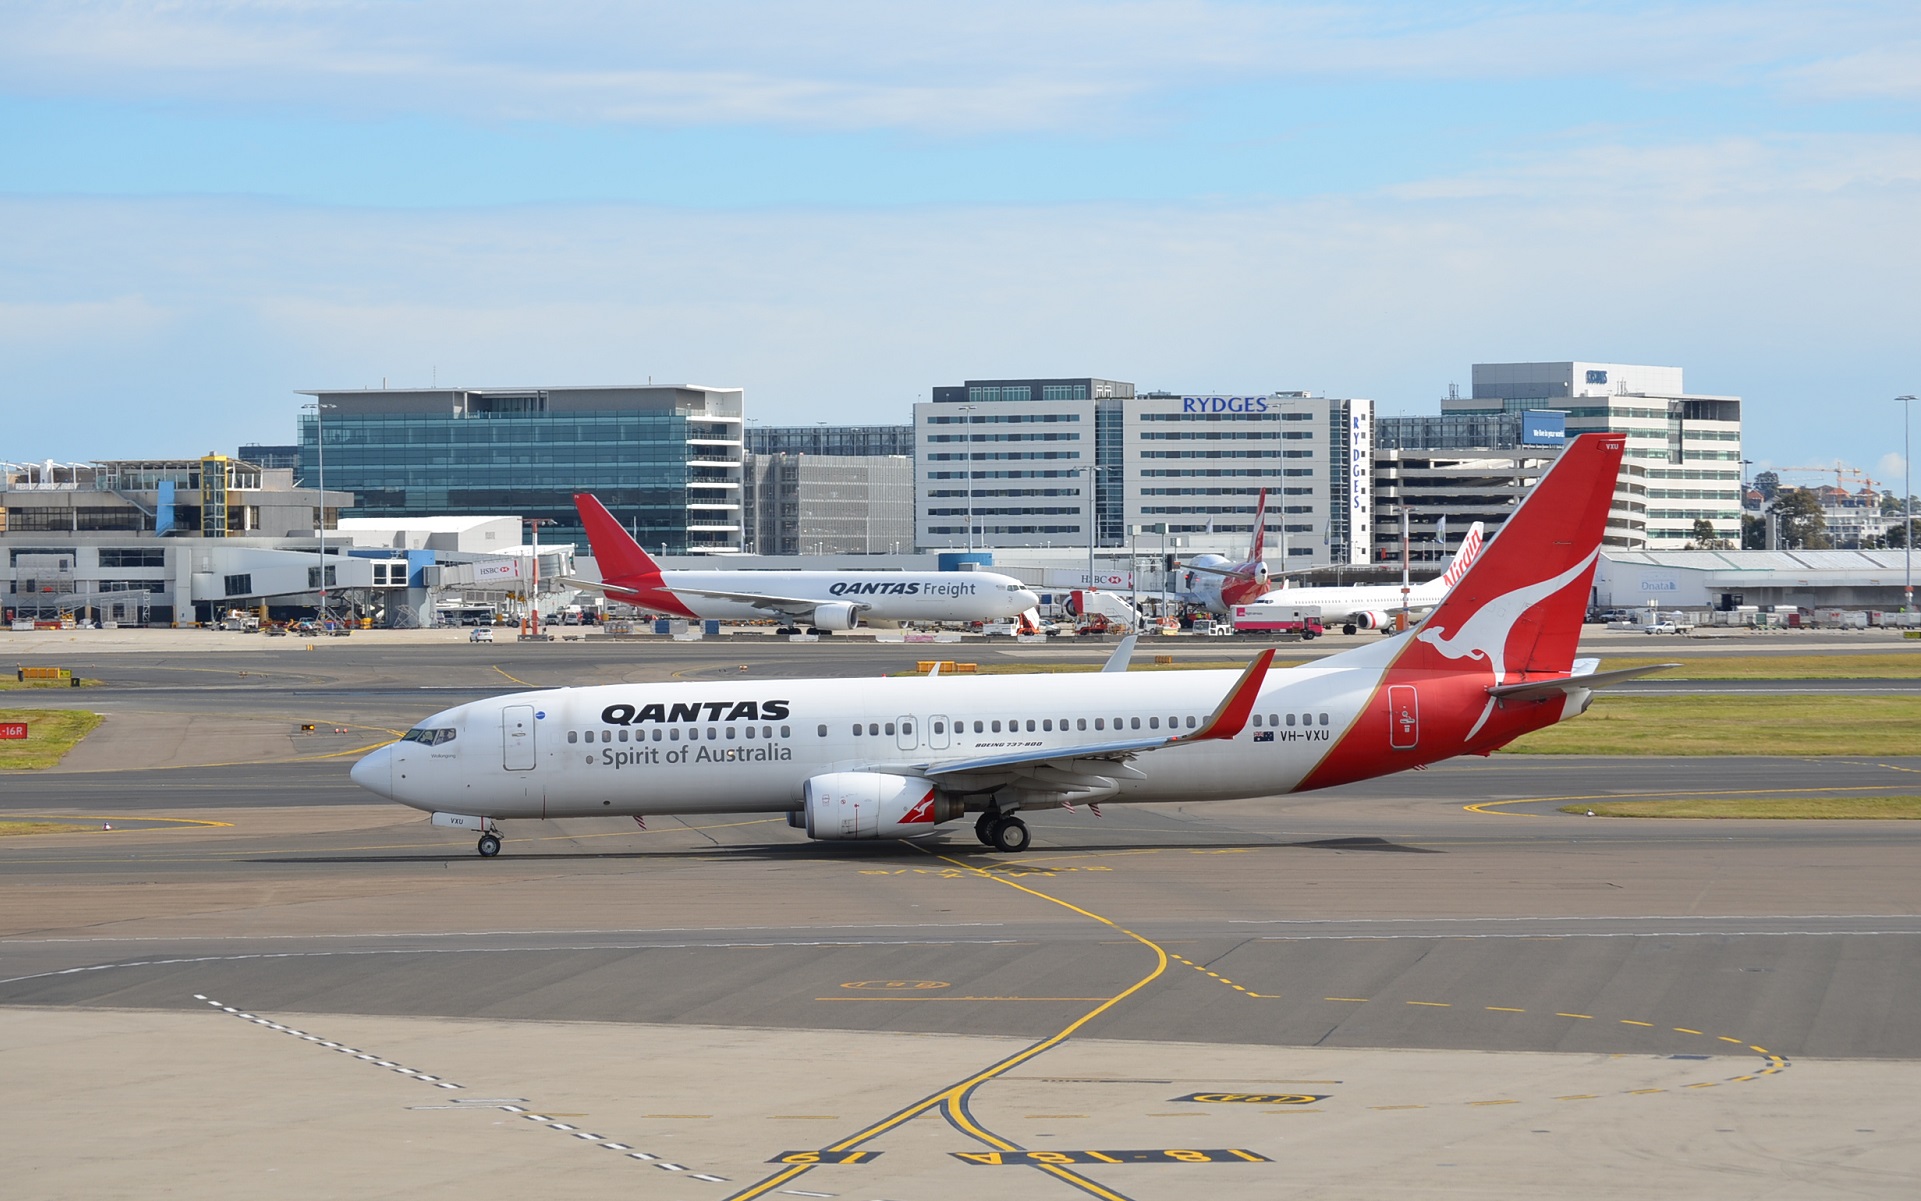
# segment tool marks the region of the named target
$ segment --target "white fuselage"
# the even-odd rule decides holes
[[[739,570],[673,570],[662,572],[662,585],[698,618],[730,620],[767,619],[769,609],[709,593],[756,594],[828,605],[847,602],[858,606],[863,620],[972,622],[1007,619],[1034,607],[1039,602],[1033,592],[1013,577],[991,572],[940,572],[772,570],[747,569]]]
[[[1239,675],[1231,670],[1004,677],[941,677],[610,685],[523,693],[461,705],[424,720],[415,731],[452,731],[435,744],[405,740],[373,753],[353,771],[356,782],[415,808],[499,818],[794,810],[808,778],[834,772],[877,772],[906,775],[949,761],[1157,736],[1201,727]],[[1224,799],[1291,791],[1356,721],[1391,654],[1396,639],[1347,653],[1344,667],[1302,667],[1268,674],[1249,724],[1233,739],[1174,746],[1127,762],[1087,761],[1084,770],[1119,783],[1111,802]]]
[[[1235,617],[1244,620],[1258,620],[1265,609],[1290,609],[1312,606],[1319,607],[1324,624],[1333,625],[1345,623],[1369,613],[1392,614],[1403,606],[1403,595],[1399,585],[1288,587],[1268,592],[1258,600],[1236,608]],[[1410,585],[1405,604],[1416,617],[1439,604],[1448,591],[1448,585],[1438,578]]]

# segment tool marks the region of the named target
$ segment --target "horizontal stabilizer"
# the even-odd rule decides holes
[[[1528,681],[1513,684],[1488,687],[1487,693],[1502,700],[1524,699],[1568,692],[1577,689],[1592,689],[1604,687],[1656,672],[1681,667],[1679,663],[1662,663],[1552,679]]]

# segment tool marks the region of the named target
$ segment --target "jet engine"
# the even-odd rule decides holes
[[[964,801],[942,793],[933,782],[921,777],[865,772],[828,773],[810,778],[803,784],[803,825],[811,839],[842,840],[914,837],[932,832],[936,824],[963,816]]]
[[[815,628],[831,631],[848,631],[857,627],[859,610],[856,605],[846,602],[832,602],[820,605],[813,612],[811,623]]]
[[[1353,623],[1363,629],[1387,629],[1393,627],[1394,621],[1392,614],[1380,611],[1362,611],[1354,615]]]

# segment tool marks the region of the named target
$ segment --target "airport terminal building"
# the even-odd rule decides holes
[[[933,400],[916,404],[916,539],[921,548],[1125,546],[1137,531],[1150,530],[1144,550],[1164,535],[1184,550],[1244,551],[1258,494],[1268,490],[1267,539],[1269,560],[1299,567],[1367,561],[1374,534],[1372,471],[1374,411],[1370,400],[1324,398],[1297,391],[1242,395],[1141,393],[1130,383],[1093,377],[977,381],[933,388]]]
[[[372,518],[510,514],[545,520],[542,540],[584,542],[572,495],[592,491],[649,550],[658,553],[738,552],[742,543],[742,390],[725,387],[650,386],[325,390],[306,392],[316,403],[300,416],[300,475],[358,495],[358,513]]]

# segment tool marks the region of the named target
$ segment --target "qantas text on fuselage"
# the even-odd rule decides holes
[[[1016,852],[1029,843],[1022,811],[1121,803],[1249,798],[1327,787],[1498,748],[1516,737],[1584,712],[1594,688],[1656,667],[1604,672],[1574,656],[1624,439],[1618,434],[1577,438],[1447,595],[1414,629],[1286,671],[1271,671],[1271,650],[1240,671],[786,680],[766,690],[696,683],[622,684],[516,693],[446,709],[354,765],[353,779],[376,793],[434,814],[435,823],[479,832],[482,854],[496,853],[503,819],[770,811],[820,839],[912,838],[969,815],[982,842]]]

